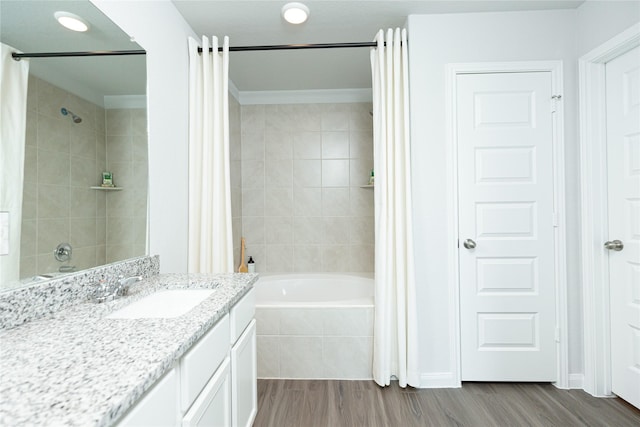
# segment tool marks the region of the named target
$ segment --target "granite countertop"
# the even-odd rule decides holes
[[[132,285],[129,296],[101,304],[91,302],[81,303],[56,313],[51,317],[30,322],[18,327],[0,332],[0,425],[21,425],[108,426],[123,415],[175,362],[249,290],[257,279],[257,274],[227,274],[217,275],[195,274],[162,274]],[[212,295],[186,314],[176,318],[146,319],[105,319],[108,314],[158,290],[185,288],[216,289]]]

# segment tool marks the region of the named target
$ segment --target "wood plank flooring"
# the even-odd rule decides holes
[[[387,427],[438,426],[593,426],[640,427],[640,411],[618,398],[595,398],[580,390],[560,390],[549,384],[491,383],[465,383],[461,389],[402,389],[395,383],[385,388],[378,387],[373,381],[315,380],[258,380],[258,409],[254,427],[286,427],[383,426]]]

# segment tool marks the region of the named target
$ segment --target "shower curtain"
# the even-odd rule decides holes
[[[0,240],[0,285],[20,279],[20,252],[22,213],[23,181],[25,144],[27,89],[29,64],[26,60],[16,61],[12,59],[11,52],[17,51],[11,47],[0,43],[1,56],[0,77],[0,91],[1,95],[0,108],[0,215],[9,215],[9,228],[0,229],[0,237],[8,233],[9,242],[8,247]]]
[[[389,385],[392,377],[397,377],[400,387],[419,386],[417,322],[412,232],[412,216],[408,87],[407,30],[388,30],[385,34],[381,29],[376,36],[377,47],[370,50],[373,84],[374,150],[375,190],[375,308],[373,374],[374,380],[381,386]]]
[[[228,80],[229,42],[228,37],[224,38],[222,52],[218,53],[218,38],[212,37],[210,46],[208,38],[202,37],[202,54],[198,53],[198,41],[189,38],[189,88],[190,92],[189,109],[189,207],[188,266],[189,272],[216,273],[226,273],[233,272],[233,253],[230,187],[229,124],[228,113]]]

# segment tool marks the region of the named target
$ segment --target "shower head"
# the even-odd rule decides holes
[[[63,107],[61,110],[62,115],[68,116],[66,115],[71,115],[72,119],[74,123],[78,123],[82,122],[82,118],[74,114],[74,113],[67,109]]]

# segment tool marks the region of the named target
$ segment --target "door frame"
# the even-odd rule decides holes
[[[448,64],[446,68],[446,105],[447,141],[449,149],[447,153],[447,176],[446,185],[449,191],[448,211],[454,213],[449,218],[447,226],[451,238],[447,246],[449,257],[448,270],[449,284],[449,313],[451,313],[449,324],[450,347],[449,352],[455,386],[460,387],[462,383],[461,374],[460,288],[458,239],[459,233],[458,220],[459,216],[458,195],[458,153],[456,109],[457,89],[456,76],[464,74],[537,72],[551,72],[552,94],[563,96],[563,61],[528,61],[526,62],[492,62]],[[557,370],[557,381],[553,384],[559,388],[569,388],[568,359],[568,321],[566,265],[566,224],[565,191],[564,136],[564,112],[562,98],[555,101],[555,113],[552,117],[553,175],[555,218],[554,240],[555,255],[556,325],[555,337],[557,344],[556,364]]]
[[[608,239],[607,160],[605,64],[640,45],[640,24],[636,24],[583,56],[579,60],[579,132],[581,173],[580,178],[582,210],[581,221],[582,244],[581,253],[581,273],[583,285],[583,340],[584,370],[583,389],[596,397],[612,396],[611,385],[611,350],[610,341],[611,331],[609,301],[609,280],[608,255],[601,245]]]

